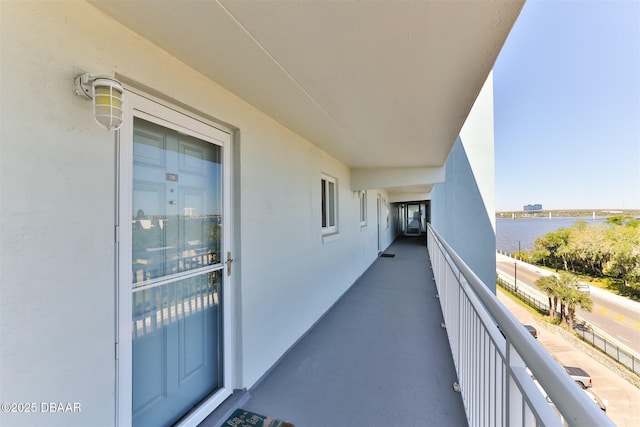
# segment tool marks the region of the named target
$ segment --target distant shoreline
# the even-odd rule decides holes
[[[560,209],[556,210],[550,210],[528,211],[521,210],[515,211],[496,211],[496,218],[525,218],[548,217],[593,217],[594,215],[598,218],[616,216],[620,215],[627,216],[631,216],[635,218],[640,217],[640,209],[593,209],[589,210],[585,209]]]

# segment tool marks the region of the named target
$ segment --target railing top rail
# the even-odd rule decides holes
[[[568,424],[574,426],[590,425],[607,426],[614,426],[610,419],[583,393],[579,393],[579,388],[571,379],[564,370],[533,338],[513,315],[509,312],[489,289],[432,227],[429,223],[428,229],[445,251],[455,266],[465,278],[471,288],[487,310],[500,327],[507,341],[512,345],[545,390]]]

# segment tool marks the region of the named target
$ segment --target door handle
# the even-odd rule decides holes
[[[231,252],[229,251],[227,251],[227,259],[225,262],[225,263],[227,267],[227,276],[230,276],[231,274],[231,264],[234,260],[231,256]]]

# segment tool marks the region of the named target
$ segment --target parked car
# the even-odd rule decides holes
[[[585,393],[593,402],[597,404],[600,409],[604,412],[606,412],[606,404],[608,403],[605,399],[604,401],[599,398],[593,391],[585,389],[582,389]]]
[[[604,412],[606,413],[606,406],[609,402],[606,400],[602,400],[594,393],[591,390],[583,389],[582,390],[587,396],[591,400]],[[555,405],[551,399],[543,388],[538,381],[534,379],[534,383],[540,391],[543,396],[551,406],[558,415],[562,418],[560,413]],[[562,425],[565,427],[571,427],[565,419],[562,419]]]
[[[592,387],[592,380],[590,376],[584,369],[578,367],[566,366],[562,366],[568,374],[582,389],[586,389]],[[534,381],[537,381],[535,377],[529,368],[526,369],[528,373]]]
[[[589,374],[583,369],[579,367],[567,366],[563,366],[565,370],[574,381],[584,389],[592,387],[592,380]]]
[[[537,330],[534,326],[526,324],[524,326],[533,337],[537,339],[538,338],[538,334]]]
[[[590,293],[590,286],[584,283],[580,283],[577,287],[577,290],[581,292],[583,292],[589,295]]]

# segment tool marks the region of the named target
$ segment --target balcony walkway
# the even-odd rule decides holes
[[[239,406],[247,410],[293,423],[296,427],[365,426],[467,426],[461,396],[451,388],[456,377],[452,358],[445,331],[441,328],[442,316],[423,238],[399,238],[384,252],[395,254],[393,258],[380,257],[326,314],[242,400]],[[200,427],[213,427],[225,420],[214,420],[215,413],[202,423]]]

